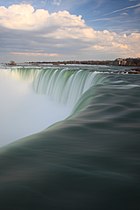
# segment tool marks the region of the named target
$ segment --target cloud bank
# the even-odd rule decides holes
[[[7,7],[0,7],[0,48],[1,50],[0,57],[2,60],[11,59],[16,59],[20,61],[33,60],[66,60],[75,59],[79,60],[88,59],[113,59],[117,57],[140,57],[140,49],[139,45],[140,41],[140,33],[120,34],[108,30],[98,31],[86,25],[85,21],[83,20],[82,16],[79,16],[71,14],[67,11],[61,11],[53,13],[49,13],[49,11],[44,9],[37,9],[35,10],[33,6],[29,4],[17,4]]]

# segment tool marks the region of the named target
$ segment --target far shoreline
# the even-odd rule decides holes
[[[8,63],[3,63],[3,65],[10,66],[42,66],[65,66],[74,65],[78,66],[82,65],[91,65],[89,66],[96,65],[114,66],[122,66],[129,67],[133,67],[135,68],[140,67],[140,58],[118,58],[114,60],[83,60],[81,61],[77,60],[59,61],[36,61],[22,62],[16,63],[15,61],[11,61]]]

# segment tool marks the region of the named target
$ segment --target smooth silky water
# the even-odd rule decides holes
[[[127,210],[131,209],[135,210],[139,209],[140,181],[139,182],[140,166],[140,153],[139,155],[140,144],[140,75],[135,75],[123,74],[125,67],[95,66],[78,66],[76,67],[20,68],[4,69],[0,71],[0,96],[1,100],[0,123],[1,143],[0,156],[0,205],[3,210],[12,209],[24,210],[27,209],[42,210],[51,209],[78,210],[105,209],[116,210],[120,209]],[[118,75],[118,70],[123,72]]]
[[[57,103],[53,100],[46,96],[48,95],[37,94],[33,89],[33,80],[36,72],[29,69],[27,71],[18,69],[9,70],[1,70],[0,75],[0,134],[0,147],[14,141],[20,138],[40,131],[46,128],[52,124],[65,118],[69,115],[71,110],[70,106],[65,106],[62,104]],[[32,76],[27,77],[29,73],[32,73]],[[20,71],[24,71],[24,74],[22,76]]]

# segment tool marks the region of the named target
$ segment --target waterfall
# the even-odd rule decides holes
[[[86,105],[89,103],[92,98],[92,92],[96,90],[96,86],[100,84],[104,84],[107,80],[107,76],[103,76],[99,71],[92,71],[87,69],[85,70],[73,68],[59,68],[55,69],[51,67],[52,68],[22,68],[14,69],[13,72],[14,74],[19,75],[19,77],[25,80],[30,80],[32,83],[33,90],[39,95],[44,95],[48,96],[51,100],[56,102],[60,104],[69,105],[74,112],[78,109],[79,105],[84,104]],[[85,97],[87,101],[85,103]],[[89,92],[86,94],[87,90]],[[90,96],[87,95],[89,94]],[[83,102],[84,99],[84,103]]]
[[[103,78],[100,73],[81,70],[75,71],[77,70],[58,69],[54,69],[50,70],[46,69],[47,70],[44,69],[40,70],[36,71],[38,72],[34,72],[35,74],[33,81],[33,87],[36,93],[40,94],[44,94],[48,95],[51,99],[56,101],[60,103],[66,104],[75,105],[79,99],[82,95],[84,93],[90,88],[98,84],[102,84]]]
[[[37,68],[23,68],[20,68],[12,70],[12,73],[17,76],[17,75],[21,78],[25,80],[30,80],[32,84],[33,89],[36,94],[49,96],[50,99],[59,103],[65,104],[69,104],[70,106],[74,106],[85,92],[92,87],[101,84],[103,84],[106,79],[101,73],[94,71],[94,72],[87,70],[62,68],[55,69],[53,68]]]
[[[85,102],[81,101],[83,95],[85,95],[88,90],[97,85],[102,83],[104,79],[100,73],[82,70],[61,68],[57,69],[51,68],[13,68],[9,70],[2,70],[0,73],[1,88],[0,95],[1,99],[2,97],[0,113],[1,117],[1,125],[0,129],[1,137],[0,145],[6,144],[12,141],[42,130],[59,121],[63,120],[72,114],[75,106],[78,111],[84,108]],[[89,102],[89,98],[88,96],[83,99],[88,98],[88,104]]]

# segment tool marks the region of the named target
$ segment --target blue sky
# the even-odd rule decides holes
[[[140,31],[140,23],[139,25],[140,17],[140,0],[32,0],[28,1],[16,0],[0,0],[0,6],[5,6],[7,7],[13,4],[25,3],[29,3],[33,5],[35,9],[42,8],[46,9],[50,12],[56,12],[60,10],[63,11],[63,10],[67,10],[72,14],[82,15],[82,16],[88,25],[93,27],[98,30],[106,29],[110,30],[125,31]]]
[[[12,60],[22,61],[31,60],[64,60],[75,59],[79,60],[94,59],[113,59],[117,57],[140,57],[140,50],[139,46],[140,40],[140,0],[39,0],[29,0],[24,1],[18,0],[0,0],[0,56],[1,62]]]

